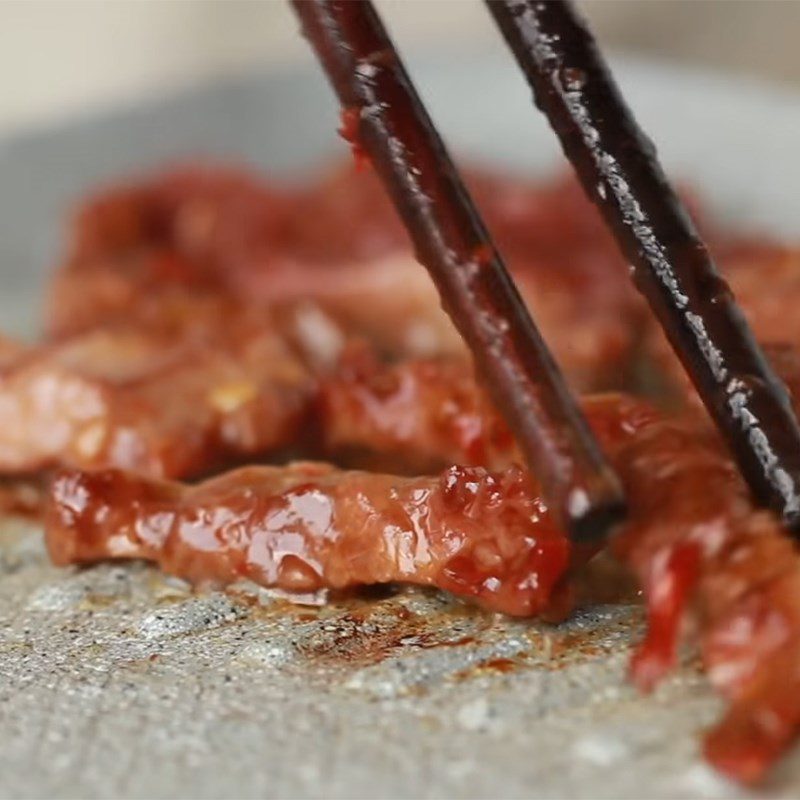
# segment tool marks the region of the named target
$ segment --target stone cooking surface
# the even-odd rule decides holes
[[[630,644],[641,632],[640,611],[630,606],[599,606],[559,627],[492,619],[435,595],[411,593],[314,609],[296,608],[257,593],[196,593],[140,565],[104,566],[80,572],[50,567],[37,530],[10,523],[0,525],[0,797],[307,797],[311,798],[470,797],[707,798],[748,796],[716,776],[698,757],[698,734],[721,709],[691,662],[651,697],[640,697],[624,681]],[[144,105],[0,141],[0,320],[3,333],[33,334],[40,326],[37,308],[49,270],[63,251],[63,224],[75,199],[91,186],[195,156],[244,161],[290,176],[313,168],[335,148],[336,112],[330,91],[310,59],[307,72],[255,73]],[[674,174],[690,177],[726,219],[797,237],[800,106],[795,96],[740,81],[634,62],[618,71],[625,93]],[[498,37],[496,54],[446,52],[414,59],[414,71],[453,149],[517,169],[528,164],[545,172],[562,163],[555,140],[542,117],[531,112],[529,93]],[[800,797],[800,747],[757,796]]]
[[[81,571],[56,569],[48,563],[38,529],[20,522],[5,523],[0,540],[0,795],[19,797],[477,797],[640,797],[731,797],[747,795],[716,776],[698,758],[698,732],[713,719],[720,706],[691,662],[651,697],[639,697],[624,680],[630,643],[641,632],[641,612],[636,606],[603,604],[558,627],[494,618],[435,594],[414,592],[345,601],[318,608],[294,606],[246,586],[236,593],[197,592],[142,565],[107,565]],[[800,781],[800,757],[780,768],[768,790],[776,796],[796,796]]]

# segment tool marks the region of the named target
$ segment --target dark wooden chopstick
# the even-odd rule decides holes
[[[785,389],[766,361],[728,287],[718,273],[707,250],[657,161],[655,148],[634,120],[593,38],[569,3],[561,0],[485,0],[488,7],[531,86],[537,106],[546,114],[589,197],[599,208],[626,258],[633,264],[635,282],[648,301],[714,421],[728,443],[758,502],[780,513],[795,533],[800,529],[800,428]]]
[[[606,462],[560,372],[530,316],[371,3],[322,0],[293,0],[292,4],[342,104],[344,125],[379,174],[412,238],[419,261],[427,268],[438,288],[443,305],[473,353],[479,372],[505,417],[534,475],[539,479],[547,504],[575,540],[599,539],[625,514],[621,485]]]

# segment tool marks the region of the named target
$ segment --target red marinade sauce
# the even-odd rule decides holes
[[[359,139],[360,109],[355,107],[346,107],[341,110],[340,117],[341,125],[337,132],[344,139],[350,144],[356,166],[360,169],[366,166],[369,162],[368,155],[361,144]]]

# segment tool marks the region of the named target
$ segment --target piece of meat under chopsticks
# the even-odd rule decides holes
[[[586,402],[588,419],[624,484],[630,507],[630,521],[611,546],[617,557],[639,578],[648,606],[648,634],[632,660],[632,674],[639,687],[650,688],[673,666],[682,631],[693,630],[712,683],[732,701],[728,715],[706,738],[706,754],[719,769],[742,781],[757,780],[800,730],[800,704],[791,700],[800,690],[800,559],[790,538],[773,515],[755,510],[745,485],[714,432],[693,415],[681,420],[665,419],[641,401],[611,396]],[[422,361],[382,366],[362,351],[349,355],[349,367],[321,384],[321,411],[326,444],[333,453],[348,452],[357,463],[384,452],[410,467],[453,460],[468,464],[484,463],[497,470],[517,458],[512,438],[465,367]]]
[[[48,326],[56,338],[125,316],[145,297],[152,299],[170,285],[188,293],[211,291],[228,294],[251,306],[312,300],[351,335],[361,335],[389,356],[466,354],[460,339],[440,307],[439,297],[424,269],[414,260],[405,235],[373,174],[342,169],[315,185],[292,190],[263,183],[250,173],[223,169],[196,168],[172,171],[98,196],[84,204],[73,227],[70,254],[57,273],[50,293]],[[573,384],[586,390],[622,384],[641,322],[639,306],[625,274],[625,268],[596,215],[571,181],[542,188],[523,181],[474,176],[477,197],[543,332]]]
[[[528,476],[514,464],[491,473],[481,466],[451,466],[435,477],[403,477],[338,469],[322,464],[299,463],[288,467],[246,467],[192,487],[145,478],[121,471],[62,470],[52,483],[46,526],[48,547],[56,564],[86,563],[107,558],[144,558],[156,561],[167,571],[196,582],[211,581],[223,584],[242,578],[289,591],[306,592],[394,581],[436,586],[508,614],[531,615],[555,608],[564,613],[564,597],[552,595],[572,556],[583,559],[589,551],[573,554],[567,538],[556,528]],[[618,431],[612,438],[616,446],[654,413],[647,405],[632,399],[610,396],[587,401],[586,410],[595,427]]]
[[[452,467],[435,477],[403,478],[372,473],[341,471],[324,464],[296,463],[286,467],[250,467],[234,471],[192,487],[149,479],[118,471],[84,472],[63,470],[53,480],[46,520],[47,544],[54,563],[63,565],[117,558],[141,558],[157,562],[164,571],[198,583],[225,585],[242,578],[299,595],[390,582],[403,582],[438,587],[471,599],[488,609],[516,615],[538,614],[547,610],[555,585],[567,569],[571,545],[554,525],[525,474],[516,467],[494,475],[479,467]]]
[[[0,365],[0,473],[27,474],[62,465],[92,468],[113,466],[140,471],[155,476],[194,476],[246,458],[259,458],[277,449],[302,440],[304,421],[314,389],[314,380],[307,367],[269,316],[249,313],[213,298],[189,303],[179,294],[168,307],[161,299],[155,320],[148,318],[146,302],[124,323],[106,325],[56,342],[19,350]]]

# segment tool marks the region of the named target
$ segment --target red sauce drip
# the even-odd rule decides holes
[[[341,109],[340,118],[340,126],[337,133],[350,144],[355,163],[357,168],[361,169],[369,163],[368,155],[360,143],[359,131],[361,116],[361,110],[357,107],[345,107]]]
[[[681,623],[686,613],[688,602],[699,578],[700,553],[697,545],[689,543],[676,546],[670,551],[658,554],[653,560],[651,575],[646,586],[648,601],[648,625],[646,637],[636,650],[631,662],[631,673],[634,681],[641,690],[649,691],[674,665],[678,638]]]

